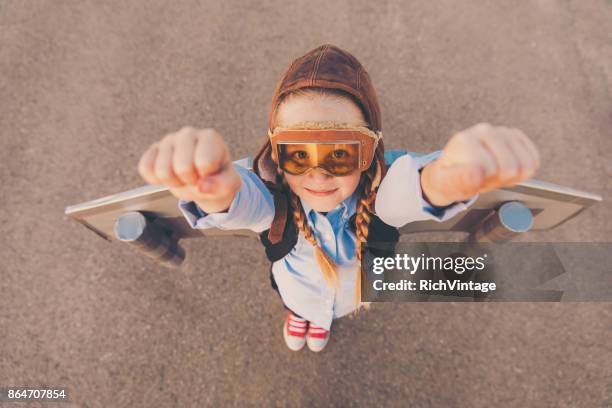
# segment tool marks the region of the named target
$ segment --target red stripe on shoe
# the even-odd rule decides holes
[[[306,325],[307,323],[304,319],[303,321],[295,320],[295,316],[294,316],[289,312],[286,320],[287,332],[289,335],[297,337],[305,337],[306,333]]]
[[[329,331],[326,330],[321,327],[311,325],[308,332],[308,336],[314,338],[318,338],[325,339],[329,335]]]

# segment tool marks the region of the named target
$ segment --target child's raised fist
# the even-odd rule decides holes
[[[533,176],[540,165],[539,153],[533,142],[519,129],[495,126],[485,123],[481,123],[456,134],[449,140],[438,158],[423,168],[421,175],[421,186],[427,200],[435,206],[443,206],[459,201],[464,201],[477,194],[512,185]]]
[[[175,197],[188,201],[195,201],[205,212],[218,212],[227,209],[241,185],[241,178],[232,163],[229,150],[221,135],[212,128],[198,129],[190,127],[184,127],[178,131],[167,135],[159,141],[152,144],[143,154],[138,165],[138,171],[146,182],[152,184],[164,184]]]

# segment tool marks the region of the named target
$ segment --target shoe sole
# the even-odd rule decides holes
[[[290,350],[294,351],[298,351],[302,349],[303,349],[306,344],[306,340],[299,348],[293,348],[289,346],[288,337],[287,325],[286,322],[283,325],[283,335],[285,342],[285,343]]]

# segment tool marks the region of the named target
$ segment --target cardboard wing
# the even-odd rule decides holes
[[[488,222],[487,231],[494,230],[505,232],[524,232],[528,230],[549,230],[576,216],[592,205],[603,200],[600,196],[582,191],[530,178],[513,186],[481,194],[476,202],[465,211],[444,222],[428,221],[419,221],[407,224],[399,230],[401,234],[431,231],[453,231],[474,233],[478,227]],[[160,238],[149,238],[145,244],[149,247],[167,248],[170,242],[185,238],[199,238],[205,236],[240,236],[257,238],[257,234],[249,230],[222,230],[213,228],[204,230],[190,228],[179,209],[177,200],[164,185],[156,186],[149,185],[66,207],[65,214],[105,239],[111,241],[116,239],[129,242],[141,241],[147,224],[155,228],[152,236],[165,236],[170,239],[164,245],[160,245]],[[422,154],[400,150],[392,150],[385,153],[385,158],[388,165],[404,154],[418,156]],[[252,161],[250,156],[233,162],[250,170]],[[511,237],[497,234],[495,240]]]
[[[530,179],[511,187],[500,189],[482,194],[479,198],[469,209],[442,223],[434,221],[419,221],[408,224],[399,230],[403,234],[428,231],[460,231],[469,232],[502,203],[512,201],[519,201],[531,210],[534,218],[531,230],[547,230],[553,228],[574,217],[587,208],[602,200],[597,195],[542,181]],[[114,231],[115,221],[124,213],[132,211],[142,212],[149,219],[160,219],[162,225],[174,234],[175,238],[194,238],[210,235],[257,236],[254,232],[246,230],[223,231],[218,229],[194,230],[187,224],[179,210],[177,199],[170,194],[165,186],[154,186],[148,185],[97,199],[66,207],[65,214],[93,231],[103,238],[110,240],[116,239]],[[248,157],[234,162],[251,170],[251,158]],[[397,151],[389,151],[387,155],[387,163],[400,156]]]

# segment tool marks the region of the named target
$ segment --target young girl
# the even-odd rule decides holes
[[[254,159],[252,172],[233,163],[228,148],[221,135],[214,130],[185,127],[153,144],[141,157],[138,171],[149,184],[166,184],[179,201],[179,207],[192,228],[249,229],[259,233],[271,266],[270,275],[272,287],[277,290],[288,312],[283,325],[283,335],[288,348],[298,351],[307,344],[312,351],[322,351],[329,340],[332,320],[357,310],[361,307],[361,261],[368,242],[397,242],[399,235],[397,229],[409,222],[430,219],[443,222],[469,207],[480,193],[516,183],[532,176],[539,165],[538,149],[520,130],[480,124],[453,135],[443,150],[415,158],[410,155],[400,156],[387,168],[385,161],[380,107],[369,75],[355,57],[340,48],[327,44],[312,50],[292,62],[276,86],[270,110],[268,136]]]

